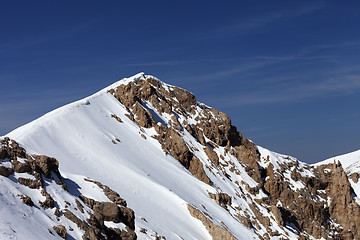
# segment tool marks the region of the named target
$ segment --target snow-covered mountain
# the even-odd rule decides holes
[[[353,160],[346,157],[339,159],[343,165],[329,161],[310,166],[292,157],[275,153],[254,144],[239,133],[226,114],[196,101],[195,96],[186,90],[165,84],[155,77],[141,73],[132,77],[123,79],[91,96],[55,110],[1,138],[0,167],[0,239],[56,239],[61,237],[69,239],[188,239],[347,239],[360,238],[360,212],[357,185],[359,152],[355,153]],[[350,172],[347,166],[353,166]]]

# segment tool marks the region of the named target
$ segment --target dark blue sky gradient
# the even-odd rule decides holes
[[[85,97],[122,78],[141,72],[154,75],[168,83],[182,87],[194,93],[200,101],[227,113],[244,136],[265,147],[281,153],[292,155],[304,161],[311,163],[333,156],[360,149],[360,2],[354,1],[131,1],[2,1],[0,8],[0,78],[1,90],[0,113],[0,136],[60,106]]]

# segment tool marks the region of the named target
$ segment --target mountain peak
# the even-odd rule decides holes
[[[227,239],[310,239],[331,238],[352,239],[360,237],[359,222],[360,211],[358,194],[360,189],[359,175],[347,176],[341,165],[324,164],[317,166],[311,166],[292,157],[275,153],[259,146],[244,137],[231,122],[230,118],[224,113],[198,102],[193,93],[178,87],[169,85],[150,75],[140,73],[119,81],[91,96],[45,115],[39,119],[15,130],[8,135],[26,149],[27,153],[50,156],[58,161],[61,175],[79,183],[81,189],[85,178],[92,179],[119,194],[135,212],[135,232],[139,239],[165,238],[200,239],[219,239],[223,236]],[[11,164],[6,158],[0,161],[0,169],[6,172],[8,182],[15,178],[6,170]],[[64,218],[65,227],[72,225]],[[348,207],[355,217],[350,219]],[[105,221],[106,226],[114,225]],[[12,228],[16,229],[16,224],[11,224]],[[99,202],[105,199],[94,199]],[[0,153],[0,159],[5,157]],[[115,227],[121,229],[121,224]]]

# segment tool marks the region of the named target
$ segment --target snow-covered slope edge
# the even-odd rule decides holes
[[[76,239],[87,239],[91,240],[102,239],[137,239],[134,230],[134,214],[132,210],[126,207],[126,201],[115,192],[106,186],[100,183],[78,175],[70,175],[66,178],[59,173],[57,160],[43,155],[28,155],[25,149],[19,146],[15,141],[8,138],[0,139],[0,235],[0,239],[49,239],[53,238]]]
[[[360,196],[360,182],[359,180],[360,176],[360,150],[352,152],[327,159],[318,163],[314,164],[314,166],[319,166],[336,163],[340,162],[342,166],[348,177],[352,187],[357,196]],[[356,197],[357,202],[360,204],[360,198]]]
[[[341,237],[346,240],[359,235],[356,219],[354,224],[337,207],[337,201],[328,201],[341,194],[346,197],[345,201],[354,213],[360,212],[357,204],[353,205],[354,195],[349,188],[348,180],[340,166],[331,164],[332,172],[322,167],[316,168],[300,162],[291,157],[274,153],[261,147],[257,147],[238,132],[227,115],[196,101],[195,96],[185,90],[162,83],[154,77],[138,74],[133,77],[124,79],[89,97],[56,110],[8,134],[32,153],[54,156],[60,163],[60,172],[68,175],[75,174],[85,176],[103,183],[118,192],[135,212],[135,231],[139,239],[150,239],[160,235],[170,239],[300,239],[304,239]],[[341,191],[335,191],[341,187]]]
[[[203,224],[191,215],[188,209],[188,204],[200,209],[205,208],[212,213],[215,222],[221,226],[220,220],[239,239],[256,239],[256,234],[239,222],[234,220],[224,209],[209,198],[208,193],[216,193],[215,189],[193,177],[179,162],[169,155],[164,154],[161,146],[157,140],[151,137],[156,133],[154,129],[148,129],[141,127],[125,116],[129,113],[124,106],[105,89],[87,98],[60,108],[12,132],[8,136],[15,139],[31,153],[39,153],[55,157],[60,163],[60,171],[69,174],[75,174],[85,176],[99,181],[120,193],[123,198],[127,200],[128,206],[135,210],[135,219],[136,233],[140,239],[153,239],[154,235],[165,236],[170,239],[211,239],[210,235]],[[122,85],[135,80],[140,76],[138,75],[121,82]],[[139,231],[142,229],[148,229],[146,234]],[[121,119],[121,123],[116,118]]]

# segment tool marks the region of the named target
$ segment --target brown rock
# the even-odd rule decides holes
[[[353,173],[348,177],[355,183],[357,183],[360,177],[359,173]]]
[[[61,238],[66,239],[66,231],[67,233],[65,226],[61,225],[57,225],[59,226],[54,226],[53,228],[55,231]]]
[[[284,225],[284,223],[280,209],[276,206],[274,205],[273,204],[270,208],[271,213],[274,215],[275,219],[280,225]]]
[[[207,184],[211,185],[211,181],[207,175],[206,174],[204,170],[202,162],[197,158],[194,156],[190,162],[190,165],[188,170],[197,178],[201,181]]]
[[[59,178],[60,176],[60,174],[58,170],[58,162],[55,158],[51,158],[47,156],[41,155],[32,155],[32,156],[34,159],[34,161],[32,161],[31,160],[30,165],[33,170],[38,172],[39,171],[44,174],[46,178],[51,178],[51,172],[54,172]]]
[[[139,102],[136,102],[131,110],[135,116],[135,120],[139,125],[139,126],[147,128],[152,127],[154,121],[150,112],[146,110],[145,109]]]
[[[173,93],[180,103],[183,108],[187,111],[190,112],[192,111],[192,107],[197,105],[197,102],[195,96],[191,93],[183,89],[176,87],[173,88]]]
[[[228,205],[231,206],[231,198],[228,194],[224,193],[217,193],[215,194],[209,193],[209,196],[213,199],[214,199],[217,204],[225,208],[227,208]]]
[[[60,213],[59,209],[56,208],[54,214],[55,216],[60,217]]]
[[[19,183],[28,187],[32,189],[39,189],[41,187],[41,183],[39,183],[39,181],[26,178],[19,177],[18,179]]]
[[[126,240],[135,240],[137,239],[137,235],[136,234],[133,230],[129,229],[129,227],[126,227],[125,230],[127,231],[121,231],[120,235],[121,239]]]
[[[106,221],[112,221],[116,223],[117,223],[121,221],[131,229],[134,230],[135,228],[135,215],[133,210],[129,208],[121,206],[119,206],[115,203],[111,202],[99,202],[87,197],[83,196],[81,196],[81,200],[89,207],[95,211],[93,212],[100,214],[102,218]]]
[[[223,228],[215,224],[204,215],[201,211],[194,207],[188,204],[188,209],[190,213],[194,218],[198,219],[202,222],[213,239],[222,240],[234,240],[236,239],[230,232]]]
[[[14,171],[19,173],[30,172],[31,172],[31,168],[28,162],[23,163],[16,160],[15,160],[11,162],[13,167]]]
[[[32,200],[29,196],[24,195],[20,195],[20,197],[24,204],[25,204],[32,207],[33,205],[34,207],[34,204]]]
[[[55,203],[53,199],[45,190],[46,189],[42,189],[41,192],[42,195],[46,197],[45,201],[41,202],[40,205],[41,207],[45,209],[46,207],[50,208],[54,208],[54,205]]]
[[[98,186],[102,189],[104,193],[108,198],[108,199],[117,204],[126,207],[127,205],[126,200],[122,199],[119,194],[107,186],[100,183],[100,182],[92,180],[86,178],[83,180],[95,183]]]
[[[132,209],[120,206],[120,218],[122,222],[126,225],[132,230],[136,229],[135,228],[135,214],[133,210]]]
[[[219,164],[219,158],[216,152],[209,148],[210,147],[206,147],[204,148],[205,152],[212,163],[214,163],[217,167]]]
[[[120,216],[120,210],[118,206],[114,203],[110,202],[96,202],[93,207],[93,210],[96,212],[100,213],[103,217],[105,221],[114,221],[112,222],[118,223],[121,221]]]
[[[111,117],[115,119],[119,122],[122,123],[122,121],[120,117],[119,117],[115,114],[111,114]]]
[[[5,158],[10,158],[10,155],[9,157],[8,153],[5,148],[1,148],[0,151],[0,160],[7,159]]]
[[[8,168],[3,166],[0,166],[0,175],[5,176],[3,177],[8,177],[13,173],[13,169],[12,168]]]

